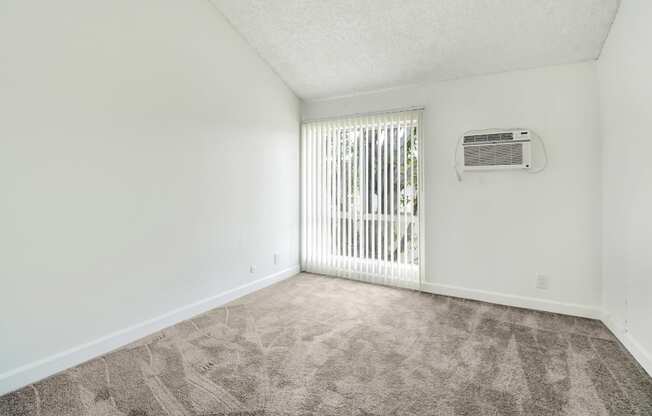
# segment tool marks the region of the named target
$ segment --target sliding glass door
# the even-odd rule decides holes
[[[302,268],[307,271],[418,289],[422,262],[420,238],[422,225],[419,214],[423,208],[422,193],[422,165],[420,140],[422,123],[422,110],[342,119],[305,122],[302,128]]]

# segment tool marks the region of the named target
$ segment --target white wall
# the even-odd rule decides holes
[[[652,49],[649,44],[652,37],[652,3],[648,0],[628,0],[622,2],[598,63],[603,144],[603,216],[604,244],[603,253],[604,305],[606,321],[652,375],[652,169],[649,162],[652,151],[652,142],[649,132],[652,119]]]
[[[0,8],[0,394],[16,381],[15,369],[197,301],[287,269],[298,264],[299,212],[299,101],[206,0],[93,1],[80,0],[44,1],[4,0]],[[280,265],[273,264],[273,252],[280,253]],[[257,264],[257,273],[249,274],[249,264]]]
[[[594,62],[583,63],[411,86],[344,98],[303,103],[303,118],[316,118],[421,105],[425,105],[427,217],[427,280],[432,291],[567,313],[597,316],[600,303],[600,147],[596,71]],[[457,182],[452,166],[453,150],[460,135],[467,130],[514,126],[533,128],[545,141],[550,158],[549,168],[537,176],[515,171],[467,174],[462,183]],[[550,277],[550,287],[547,291],[535,289],[535,276],[538,272]]]

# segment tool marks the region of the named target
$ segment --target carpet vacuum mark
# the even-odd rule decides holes
[[[304,273],[157,333],[132,344],[0,398],[0,416],[66,416],[97,415],[115,416],[332,415],[652,415],[652,380],[599,321],[509,307],[313,275]]]

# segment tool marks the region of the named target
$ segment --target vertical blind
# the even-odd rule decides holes
[[[411,288],[419,288],[422,244],[419,243],[422,232],[419,214],[422,209],[420,196],[422,161],[419,156],[422,119],[422,110],[416,110],[330,120],[306,122],[302,125],[302,268],[306,271]]]

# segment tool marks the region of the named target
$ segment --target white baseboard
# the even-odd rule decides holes
[[[625,327],[619,323],[614,319],[612,315],[603,311],[601,319],[605,325],[617,338],[621,339],[626,333]]]
[[[74,347],[4,373],[0,374],[0,396],[72,367],[121,347],[163,329],[202,313],[225,304],[250,293],[290,277],[300,272],[300,267],[297,265],[246,284],[181,307],[154,318],[106,335],[98,339]]]
[[[428,282],[422,282],[422,290],[430,293],[476,300],[504,305],[557,313],[598,319],[602,317],[599,308],[579,304],[566,303],[543,299],[494,292]]]
[[[109,352],[177,323],[227,303],[248,294],[290,277],[300,272],[300,267],[296,265],[271,275],[179,308],[152,319],[139,323],[45,358],[0,374],[0,396]],[[603,314],[596,308],[590,306],[559,302],[541,299],[459,287],[455,286],[424,282],[421,289],[431,293],[464,298],[518,307],[592,318],[601,319],[648,373],[652,376],[652,355],[621,326],[607,314]]]
[[[618,339],[646,371],[652,377],[652,352],[648,351],[634,338],[630,332],[628,332],[626,327],[619,323],[608,313],[603,313],[602,321],[607,327]]]

